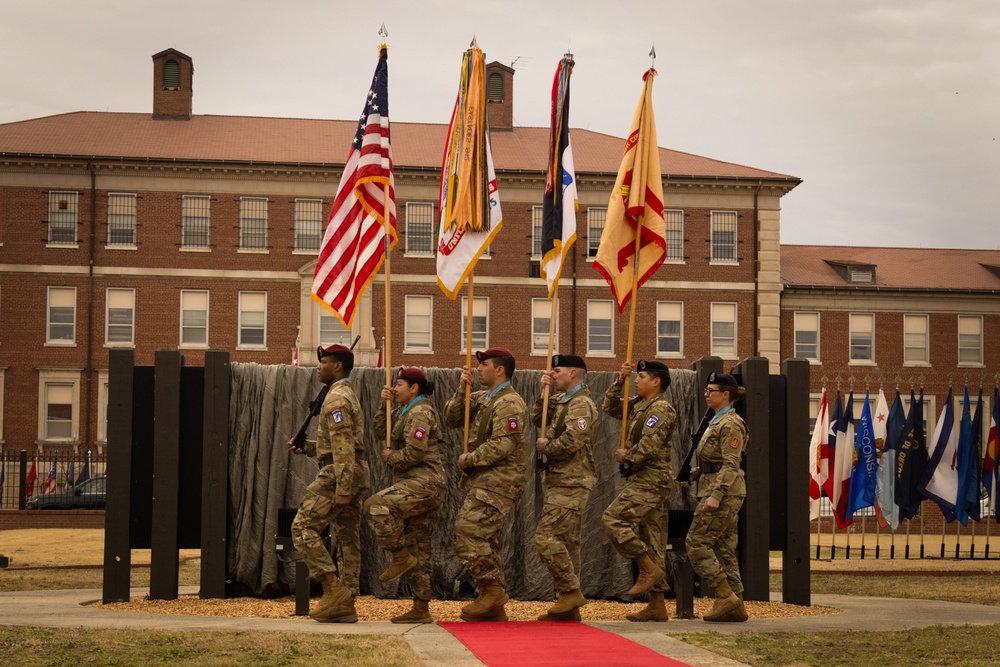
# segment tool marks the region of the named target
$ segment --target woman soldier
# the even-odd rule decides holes
[[[394,387],[384,386],[381,393],[382,402],[374,419],[374,431],[377,437],[384,439],[386,434],[386,401],[394,398],[398,406],[393,410],[393,428],[390,448],[381,452],[381,460],[393,469],[393,485],[370,497],[364,505],[364,512],[379,545],[392,553],[392,560],[387,570],[379,576],[380,581],[386,582],[406,574],[413,591],[413,606],[409,612],[391,619],[392,623],[430,623],[434,620],[427,609],[431,595],[431,539],[438,508],[442,502],[446,485],[439,450],[442,431],[438,414],[427,398],[434,392],[434,385],[420,369],[410,367],[400,369]]]

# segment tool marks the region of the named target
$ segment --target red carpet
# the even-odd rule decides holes
[[[643,666],[688,667],[686,664],[661,655],[650,649],[615,634],[581,623],[549,621],[510,621],[506,622],[439,622],[438,624],[453,634],[483,662],[490,667],[638,667]]]

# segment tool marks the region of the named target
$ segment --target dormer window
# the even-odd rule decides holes
[[[864,265],[862,266],[849,266],[848,271],[849,281],[853,283],[870,283],[874,282],[874,266],[868,265]]]
[[[180,68],[179,63],[172,59],[165,62],[163,68],[163,88],[166,90],[180,90]]]

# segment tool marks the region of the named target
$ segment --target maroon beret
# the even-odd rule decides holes
[[[496,358],[496,357],[507,356],[513,357],[513,354],[506,348],[495,347],[482,351],[476,351],[476,358],[480,364],[486,360]]]
[[[424,372],[418,368],[414,367],[401,367],[398,372],[398,378],[414,382],[420,380],[426,381],[427,378]]]
[[[329,356],[346,354],[353,358],[353,352],[349,347],[339,344],[335,344],[327,347],[319,346],[317,349],[317,359],[321,361],[324,356]]]

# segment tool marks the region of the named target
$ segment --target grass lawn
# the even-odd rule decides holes
[[[811,578],[811,589],[814,594],[838,594],[860,596],[942,600],[996,606],[1000,606],[1000,576],[987,574],[947,575],[893,575],[887,571],[877,575],[813,574]],[[771,591],[781,591],[781,575],[771,575]]]

